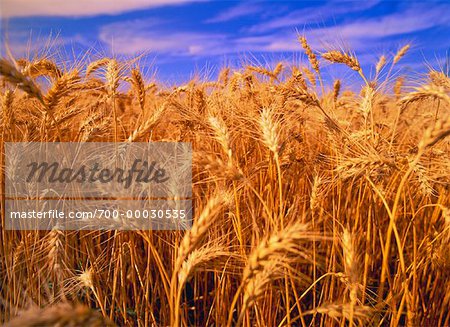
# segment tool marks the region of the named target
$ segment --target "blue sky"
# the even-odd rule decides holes
[[[320,50],[338,47],[354,51],[369,75],[380,54],[390,55],[407,43],[412,43],[412,49],[403,62],[403,69],[413,74],[423,72],[426,64],[438,67],[445,59],[450,49],[450,2],[438,1],[383,1],[377,0],[357,1],[246,1],[132,0],[128,1],[94,0],[60,1],[52,0],[0,0],[3,35],[7,35],[10,47],[17,56],[29,52],[33,54],[44,45],[51,45],[51,53],[62,53],[61,58],[80,58],[87,50],[94,59],[98,56],[111,55],[128,58],[144,53],[141,64],[149,75],[156,73],[157,78],[170,83],[185,81],[195,74],[213,77],[223,65],[239,66],[243,63],[259,64],[269,66],[280,60],[290,63],[302,63],[306,60],[296,39],[298,32],[306,35],[313,48]]]

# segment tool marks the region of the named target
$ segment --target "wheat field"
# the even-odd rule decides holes
[[[368,73],[362,70],[357,54],[348,51],[311,49],[305,37],[299,37],[298,47],[305,51],[303,65],[281,62],[273,67],[248,66],[237,69],[223,68],[216,81],[195,79],[184,85],[169,88],[144,77],[136,60],[124,61],[109,57],[68,66],[51,57],[0,59],[1,88],[1,155],[5,142],[155,142],[162,141],[191,142],[193,150],[193,228],[188,231],[7,231],[4,227],[4,190],[2,196],[0,321],[8,326],[413,326],[450,326],[450,140],[450,79],[446,71],[430,69],[429,74],[411,78],[399,74],[397,66],[409,49],[407,45],[393,55],[382,56]],[[350,88],[344,79],[325,84],[322,67],[343,66],[360,81],[358,89]]]

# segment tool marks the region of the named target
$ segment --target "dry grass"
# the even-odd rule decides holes
[[[356,55],[341,51],[316,52],[302,36],[299,40],[310,62],[302,68],[281,63],[273,67],[245,67],[240,70],[223,69],[217,81],[205,82],[194,80],[185,85],[169,88],[147,82],[134,64],[106,58],[68,70],[48,58],[34,60],[0,61],[2,148],[5,141],[137,142],[172,141],[191,142],[194,150],[193,166],[195,222],[188,232],[150,231],[122,232],[5,231],[2,216],[0,320],[12,326],[53,326],[106,325],[110,319],[119,325],[138,326],[347,326],[448,326],[450,322],[450,261],[448,257],[450,233],[450,145],[447,137],[450,133],[450,79],[444,72],[430,71],[429,78],[413,88],[407,78],[400,76],[393,82],[389,77],[409,48],[405,46],[393,57],[382,57],[374,65],[375,79],[365,75]],[[320,67],[327,62],[346,65],[362,78],[360,94],[349,90],[345,80],[335,80],[327,90]]]

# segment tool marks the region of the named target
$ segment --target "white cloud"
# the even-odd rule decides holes
[[[172,56],[209,56],[248,52],[266,52],[299,51],[300,47],[297,41],[295,32],[271,34],[260,36],[244,36],[215,33],[206,31],[202,32],[186,31],[185,32],[171,31],[166,28],[172,24],[168,21],[152,20],[134,20],[106,25],[101,28],[98,39],[111,48],[113,52],[127,55],[131,55],[144,52],[164,54]]]
[[[46,37],[32,34],[24,31],[16,31],[5,36],[5,43],[15,57],[24,57],[29,58],[53,56],[58,54],[58,50],[67,45],[82,44],[84,40],[83,36],[77,35],[69,40],[63,39],[56,34],[52,34]],[[2,53],[2,55],[6,55],[6,53]]]
[[[442,14],[449,11],[450,6],[444,4],[440,6],[433,6],[417,5],[400,12],[378,17],[362,20],[356,20],[348,23],[335,26],[309,30],[307,34],[312,38],[320,40],[326,43],[332,42],[340,39],[349,43],[353,47],[363,42],[371,43],[374,39],[379,40],[389,37],[419,32],[433,27],[442,26],[450,26],[450,21],[447,16]]]
[[[367,53],[377,49],[398,45],[398,41],[394,42],[392,38],[393,37],[416,33],[431,28],[441,26],[450,26],[450,20],[443,13],[448,12],[450,6],[445,4],[430,6],[422,4],[417,4],[398,12],[374,18],[352,20],[333,26],[313,28],[306,29],[305,33],[311,46],[317,49],[321,49],[325,46],[347,46],[351,49],[359,53]],[[265,34],[257,36],[246,37],[239,40],[239,43],[243,45],[247,44],[249,48],[264,51],[295,51],[300,49],[294,30],[295,23],[275,32],[273,28]],[[281,26],[281,17],[277,26]],[[283,24],[287,24],[288,20],[283,20]],[[309,19],[315,15],[312,13]]]
[[[330,1],[325,5],[317,7],[310,7],[293,11],[281,17],[255,25],[249,28],[249,32],[265,32],[279,28],[298,26],[302,26],[306,24],[321,23],[326,20],[334,18],[340,15],[348,14],[363,11],[371,8],[380,2],[380,0],[368,0],[366,1],[359,1],[355,2],[351,1],[347,2],[337,1]]]
[[[279,29],[275,28],[265,31],[256,32],[251,30],[243,31],[239,33],[231,32],[223,33],[210,31],[205,24],[200,31],[201,25],[195,25],[196,29],[187,29],[175,28],[175,22],[158,18],[147,18],[117,22],[102,26],[97,35],[99,41],[115,53],[129,55],[146,52],[157,54],[163,54],[169,58],[177,56],[194,57],[209,57],[217,55],[234,54],[249,52],[302,52],[301,48],[297,40],[294,25],[289,25]],[[382,51],[399,45],[398,37],[394,44],[393,37],[416,32],[438,26],[448,26],[450,22],[443,13],[448,11],[449,5],[439,4],[432,6],[417,3],[407,6],[400,11],[377,17],[353,19],[339,19],[339,24],[332,26],[309,28],[306,32],[310,44],[316,49],[323,49],[324,44],[334,46],[347,46],[362,56],[374,51]],[[242,5],[233,7],[231,11],[227,11],[211,19],[218,22],[223,20],[232,19],[256,9],[251,6]],[[348,3],[349,8],[337,9],[341,17],[354,17],[354,15],[346,16],[347,12],[364,11],[370,4]],[[310,20],[317,18],[318,13],[312,13],[308,10]],[[278,26],[288,23],[287,19],[281,24],[282,16],[278,21]],[[327,6],[335,5],[330,1]],[[372,0],[371,5],[376,2]]]
[[[263,9],[262,7],[258,6],[254,3],[244,3],[231,8],[220,13],[216,16],[206,21],[208,23],[218,23],[225,22],[257,13],[262,11]]]
[[[67,17],[74,16],[92,16],[104,14],[117,14],[128,11],[168,5],[172,5],[190,2],[190,0],[1,0],[0,7],[0,13],[2,17],[17,17],[40,16],[63,16]]]
[[[140,52],[163,53],[177,56],[198,55],[216,53],[217,49],[227,44],[225,40],[226,36],[221,34],[204,32],[175,32],[165,31],[159,26],[165,22],[152,20],[141,20],[139,21],[129,21],[121,23],[116,23],[104,26],[101,30],[99,36],[100,41],[110,46],[115,53],[128,54],[135,54]]]
[[[237,38],[234,42],[234,49],[239,50],[238,52],[250,51],[257,52],[267,52],[300,51],[301,48],[296,40],[296,36],[294,32],[290,32],[292,33],[274,34],[259,36],[253,36]]]

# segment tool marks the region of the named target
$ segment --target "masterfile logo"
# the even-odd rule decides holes
[[[183,229],[190,228],[192,184],[192,151],[189,143],[31,143],[6,143],[5,152],[6,228],[11,229],[50,229],[56,226],[60,229]]]
[[[119,183],[123,183],[125,188],[129,188],[133,181],[139,183],[143,182],[148,183],[153,182],[158,184],[165,182],[169,179],[164,168],[158,167],[156,160],[149,164],[146,160],[135,159],[131,167],[128,171],[121,168],[110,169],[106,168],[102,168],[97,161],[91,166],[82,165],[79,169],[65,168],[60,167],[58,162],[48,163],[50,162],[32,162],[26,167],[30,167],[30,172],[26,180],[29,183],[34,181],[41,182],[46,179],[49,183],[55,182],[66,183],[76,182],[81,183],[89,182],[94,183],[98,181],[101,183],[109,183],[113,181]]]

